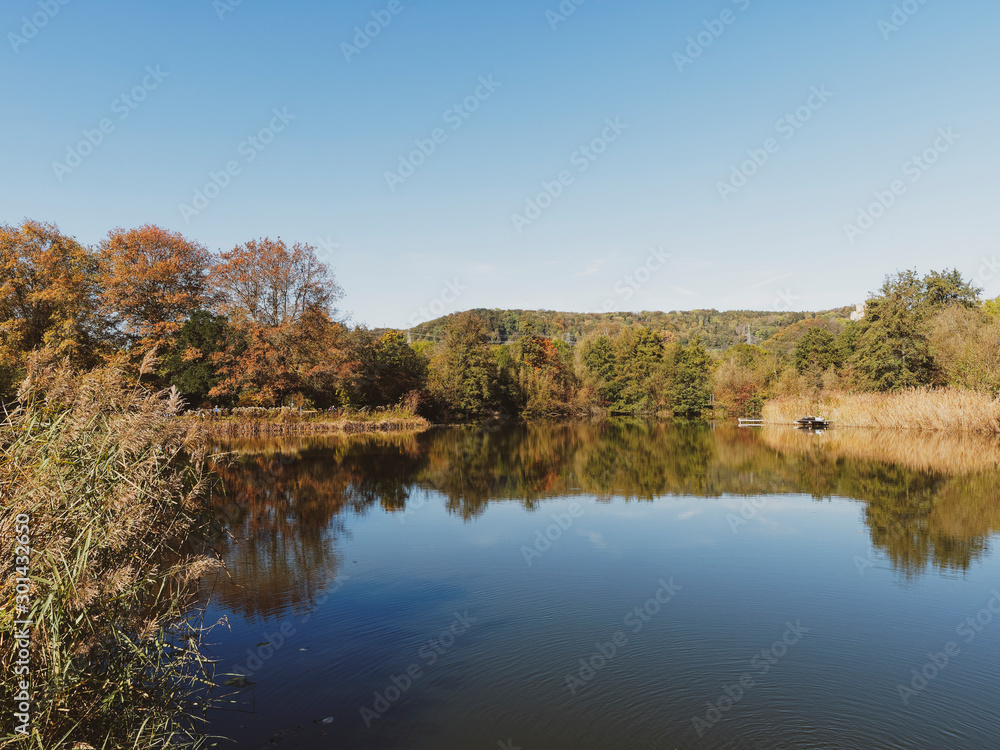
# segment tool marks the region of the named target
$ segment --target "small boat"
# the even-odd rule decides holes
[[[798,428],[805,429],[825,429],[832,426],[832,422],[820,416],[804,416],[794,422]]]

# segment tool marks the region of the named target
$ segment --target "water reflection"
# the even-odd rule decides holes
[[[441,428],[418,435],[286,438],[235,441],[224,446],[235,458],[217,467],[229,492],[217,500],[232,535],[221,551],[230,571],[204,583],[217,601],[247,617],[268,617],[288,610],[303,611],[328,588],[342,563],[336,548],[345,513],[365,513],[375,507],[399,513],[427,490],[443,496],[449,512],[469,520],[482,513],[490,502],[515,502],[531,510],[546,498],[586,493],[602,500],[651,501],[664,494],[716,498],[723,495],[808,494],[819,500],[836,496],[859,500],[873,544],[903,576],[917,576],[933,568],[962,572],[985,554],[990,535],[1000,527],[1000,440],[980,436],[838,430],[815,435],[783,428],[747,429],[615,420],[597,423],[533,424],[497,429]]]

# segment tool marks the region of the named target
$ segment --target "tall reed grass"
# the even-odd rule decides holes
[[[1000,433],[1000,400],[983,393],[957,388],[926,389],[921,388],[889,393],[842,393],[824,394],[817,398],[802,396],[780,397],[767,402],[762,411],[765,422],[775,424],[791,424],[804,415],[817,415],[833,421],[835,426],[893,429],[949,430],[971,432]]]
[[[0,493],[3,503],[0,519],[0,690],[5,721],[0,732],[13,731],[8,723],[14,688],[12,621],[30,619],[30,675],[32,698],[28,736],[7,734],[0,739],[0,747],[29,747],[35,749],[193,747],[200,743],[192,710],[195,692],[208,683],[209,665],[199,650],[200,621],[188,609],[198,576],[215,565],[191,552],[189,543],[204,521],[201,510],[212,485],[204,468],[203,444],[197,427],[175,419],[183,404],[175,391],[153,393],[136,384],[116,365],[81,375],[35,358],[19,394],[18,404],[0,425]],[[15,608],[15,519],[26,517],[30,540],[30,585],[28,617]],[[148,372],[154,362],[148,357],[141,371]]]

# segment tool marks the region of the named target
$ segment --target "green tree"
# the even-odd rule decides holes
[[[398,403],[406,393],[423,387],[426,376],[426,361],[407,343],[405,334],[400,331],[389,331],[375,332],[359,326],[348,335],[348,354],[350,375],[346,378],[343,390],[345,401],[353,405],[364,406],[392,405]]]
[[[879,391],[890,391],[931,384],[935,380],[936,369],[924,328],[928,307],[924,284],[914,271],[907,270],[888,277],[877,295],[868,300],[864,319],[860,322],[854,351],[849,362],[863,386]]]
[[[660,405],[663,398],[662,383],[656,382],[662,374],[664,358],[664,345],[661,337],[651,329],[644,326],[633,326],[623,330],[616,340],[614,345],[615,367],[614,378],[617,384],[617,397],[613,405],[615,411],[634,413],[653,410]]]
[[[800,374],[822,372],[829,368],[839,365],[839,353],[835,337],[827,330],[818,327],[810,329],[797,343],[794,352],[794,359],[796,368]]]
[[[611,338],[606,335],[601,335],[593,339],[587,340],[583,345],[581,358],[587,382],[592,386],[601,401],[605,404],[613,403],[618,397],[619,384],[615,380],[615,357]]]
[[[987,300],[983,303],[983,311],[989,316],[995,319],[1000,318],[1000,297],[998,297],[993,299]]]
[[[940,307],[957,304],[969,308],[977,307],[982,289],[969,282],[965,281],[958,270],[940,272],[932,271],[923,278],[923,303],[935,307]]]
[[[672,408],[675,414],[698,415],[706,410],[710,401],[710,383],[712,367],[712,361],[703,345],[697,339],[687,346],[679,347],[676,354],[671,389]]]
[[[490,350],[489,338],[482,318],[474,313],[464,313],[453,319],[447,331],[440,351],[432,361],[429,389],[447,413],[460,420],[472,420],[484,418],[497,404],[497,370],[495,357]]]
[[[175,386],[184,398],[188,406],[194,407],[202,405],[208,398],[209,393],[221,380],[217,354],[222,351],[230,332],[226,319],[204,310],[195,310],[178,333],[171,351],[163,357],[159,376],[169,385]]]

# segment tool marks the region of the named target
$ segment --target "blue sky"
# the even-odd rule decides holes
[[[818,309],[859,302],[894,269],[956,267],[1000,295],[1000,271],[989,268],[999,250],[996,174],[1000,171],[1000,47],[995,40],[1000,8],[995,2],[846,0],[836,3],[748,0],[655,3],[626,0],[511,0],[507,2],[224,0],[6,0],[0,9],[0,94],[5,105],[0,127],[0,221],[50,220],[85,243],[95,243],[112,227],[156,223],[221,250],[264,235],[316,244],[347,292],[340,306],[359,323],[402,327],[435,313],[482,307],[567,310]],[[197,189],[212,199],[195,204]]]

